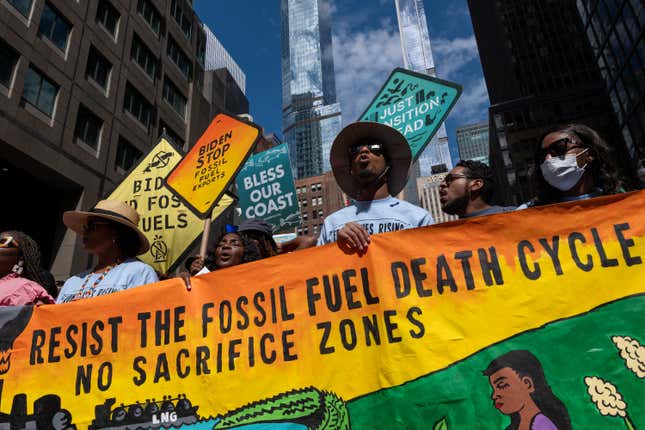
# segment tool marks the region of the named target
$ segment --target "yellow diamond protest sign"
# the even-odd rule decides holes
[[[164,186],[163,181],[166,176],[181,161],[181,154],[164,138],[149,152],[112,193],[108,198],[128,202],[140,215],[139,226],[151,244],[150,250],[139,258],[160,272],[165,273],[172,269],[174,265],[180,261],[185,251],[194,245],[203,230],[203,222],[195,215],[174,195]],[[212,219],[216,218],[235,202],[230,196],[224,195],[212,213]]]
[[[260,136],[261,130],[259,126],[222,113],[217,115],[204,133],[193,147],[175,167],[165,179],[166,186],[190,208],[194,213],[203,218],[207,217],[210,212],[243,165],[253,147]]]

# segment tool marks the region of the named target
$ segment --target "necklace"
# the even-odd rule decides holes
[[[89,273],[85,278],[82,284],[77,293],[73,297],[72,301],[92,297],[95,289],[105,278],[108,272],[119,264],[118,261],[113,264],[107,266],[100,272],[100,274],[94,283],[88,288],[86,288],[88,283],[91,276],[94,272]]]

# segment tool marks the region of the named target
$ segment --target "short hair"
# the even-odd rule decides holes
[[[460,160],[455,167],[462,167],[467,171],[466,173],[469,179],[482,179],[484,184],[480,191],[480,196],[487,204],[491,204],[495,190],[496,183],[493,170],[486,164],[482,162],[474,160]]]

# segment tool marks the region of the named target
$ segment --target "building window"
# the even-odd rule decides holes
[[[135,89],[129,82],[126,85],[124,101],[124,110],[132,115],[147,128],[149,128],[153,113],[153,107],[140,92]]]
[[[151,2],[150,0],[138,0],[137,11],[144,19],[149,25],[158,38],[160,36],[161,20],[161,15],[159,12]]]
[[[317,211],[313,210],[315,211],[312,211],[312,219],[317,219],[318,214]]]
[[[30,66],[27,72],[23,92],[23,99],[35,107],[48,116],[51,117],[53,113],[58,92],[59,86],[37,70]]]
[[[185,118],[187,99],[181,93],[179,89],[165,76],[163,90],[163,97],[182,118]]]
[[[142,41],[135,33],[132,42],[131,57],[154,81],[156,77],[159,64],[159,60],[155,57],[153,53]]]
[[[0,58],[2,58],[2,61],[0,61],[0,84],[6,87],[10,89],[12,80],[15,67],[19,59],[19,54],[9,45],[0,38]]]
[[[165,131],[167,137],[169,137],[175,145],[182,148],[185,146],[185,142],[183,138],[164,122],[160,120],[159,123],[159,137],[161,137]]]
[[[311,204],[312,206],[316,206],[316,203],[317,201],[315,197],[312,197],[311,200]]]
[[[45,3],[39,26],[39,30],[40,34],[46,37],[58,48],[62,51],[65,51],[68,41],[69,34],[72,26],[63,16],[48,3]]]
[[[88,60],[86,70],[86,77],[97,83],[98,85],[107,90],[108,83],[112,66],[112,64],[91,44],[88,56]]]
[[[117,9],[107,0],[99,0],[97,10],[96,21],[102,25],[107,31],[113,35],[116,35],[116,31],[120,15]]]
[[[206,40],[204,37],[200,37],[198,42],[197,49],[196,58],[200,65],[204,66],[205,62]]]
[[[322,209],[318,211],[318,216],[319,218],[323,218],[324,214],[324,213]]]
[[[181,49],[177,44],[172,37],[168,37],[167,54],[170,59],[174,62],[185,76],[186,76],[189,80],[191,76],[192,66],[191,62],[189,58]]]
[[[79,107],[75,130],[75,138],[77,143],[82,142],[82,143],[95,151],[98,151],[101,131],[103,124],[102,120],[83,105],[79,105]]]
[[[15,8],[24,16],[28,19],[30,13],[32,4],[32,0],[9,0],[9,3]]]
[[[191,39],[192,31],[192,24],[189,17],[186,15],[180,6],[178,0],[171,0],[171,14],[178,25],[189,40]]]
[[[140,159],[143,153],[140,151],[125,139],[120,136],[118,144],[115,162],[115,168],[119,173],[124,173],[130,170]]]

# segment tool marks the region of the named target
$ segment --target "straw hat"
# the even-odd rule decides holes
[[[139,219],[139,214],[129,205],[121,201],[111,200],[100,200],[91,211],[66,211],[63,215],[63,221],[66,226],[77,233],[82,234],[84,226],[87,225],[88,218],[99,218],[108,220],[128,227],[138,236],[139,242],[139,248],[137,255],[145,254],[150,247],[148,239],[138,227]]]
[[[395,196],[405,187],[408,179],[411,163],[411,151],[405,137],[395,129],[387,125],[374,122],[361,121],[347,125],[337,136],[332,145],[330,153],[330,161],[336,181],[342,190],[350,196],[356,196],[361,190],[361,184],[350,174],[351,162],[348,151],[350,147],[359,141],[366,138],[372,138],[380,140],[383,144],[389,161],[390,168],[387,181],[389,194]]]

